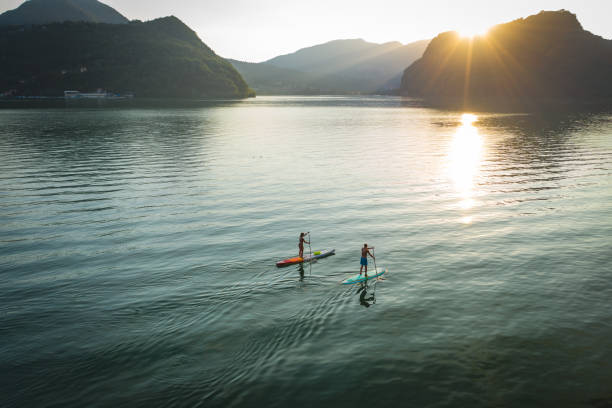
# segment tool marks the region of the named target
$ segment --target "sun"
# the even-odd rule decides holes
[[[473,123],[477,121],[477,119],[478,119],[476,115],[469,113],[463,113],[461,117],[461,124],[464,126],[472,126]]]
[[[472,26],[473,27],[466,27],[458,29],[457,30],[457,31],[461,37],[466,38],[482,37],[486,35],[489,30],[489,28],[485,28]]]

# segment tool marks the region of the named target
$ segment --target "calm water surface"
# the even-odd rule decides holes
[[[4,407],[154,407],[412,406],[417,407],[609,407],[612,400],[612,113],[485,114],[435,110],[398,98],[264,98],[197,108],[0,110],[0,405]],[[359,269],[359,249],[365,242],[376,247],[377,264],[389,269],[387,280],[361,287],[338,284]],[[296,254],[298,232],[311,230],[313,249],[336,248],[337,255],[307,266],[276,269],[275,261]]]

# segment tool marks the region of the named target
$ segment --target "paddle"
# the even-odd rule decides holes
[[[376,248],[372,247],[373,257],[375,269],[375,273],[377,274],[378,273],[375,258],[375,249]],[[380,276],[376,278],[378,279],[376,280],[385,280],[385,278]]]
[[[310,232],[307,232],[307,233],[309,240],[308,239],[309,245],[309,253],[310,258],[309,265],[309,273],[311,276],[312,266],[312,258],[311,241],[311,237]]]
[[[377,272],[377,270],[375,256],[375,247],[371,247],[372,251],[373,258],[375,269],[375,275]]]

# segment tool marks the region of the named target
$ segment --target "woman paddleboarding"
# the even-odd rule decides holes
[[[299,253],[298,257],[303,259],[304,245],[304,243],[310,244],[310,242],[305,240],[305,236],[309,234],[309,232],[307,233],[301,232],[300,234],[298,248],[299,246]]]

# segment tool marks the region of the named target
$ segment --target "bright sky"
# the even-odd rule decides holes
[[[433,37],[443,31],[456,30],[468,33],[483,31],[489,26],[534,14],[542,10],[553,10],[566,9],[576,14],[585,29],[605,38],[612,39],[612,25],[609,20],[612,15],[612,0],[387,0],[368,1],[360,0],[118,0],[102,0],[130,19],[146,20],[174,14],[197,32],[201,39],[223,57],[258,62],[305,47],[336,39],[361,38],[373,42],[399,41],[405,43]],[[17,7],[24,0],[0,0],[0,12]]]

